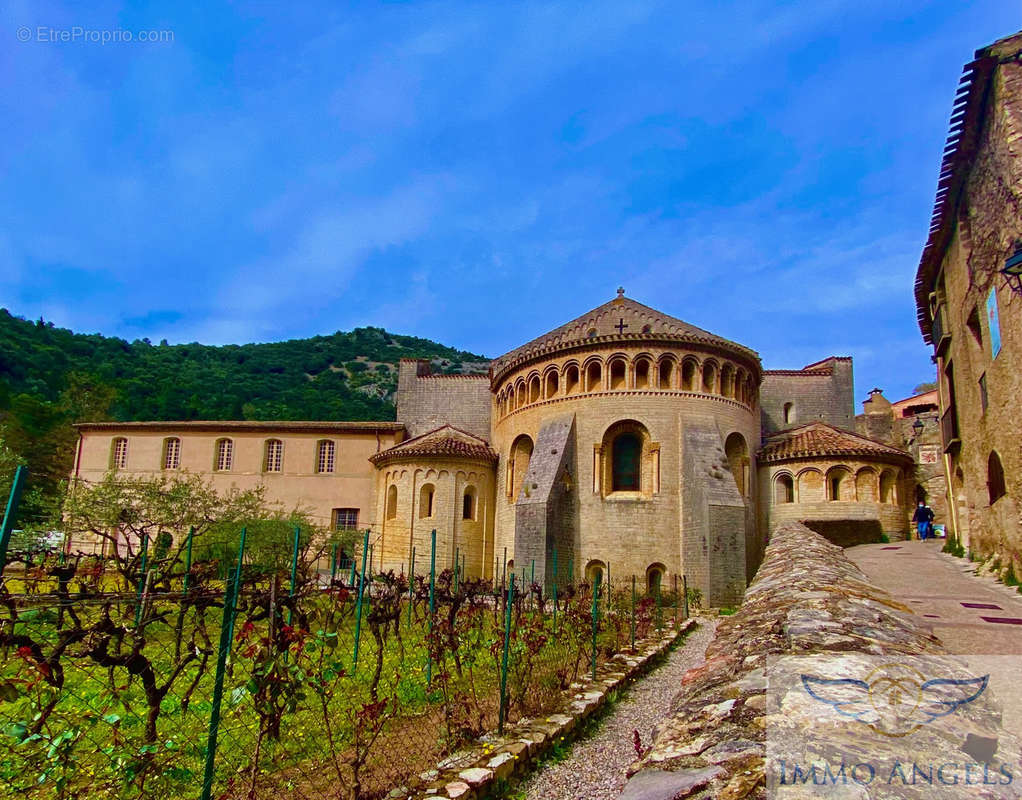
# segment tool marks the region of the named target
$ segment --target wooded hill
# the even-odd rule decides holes
[[[28,321],[0,308],[0,445],[26,463],[47,490],[68,474],[74,438],[73,422],[111,419],[120,421],[213,419],[322,420],[391,420],[396,415],[393,400],[399,359],[407,357],[432,359],[435,370],[449,373],[485,371],[488,359],[425,339],[394,334],[373,327],[275,343],[212,346],[195,343],[178,345],[71,332],[43,320]]]

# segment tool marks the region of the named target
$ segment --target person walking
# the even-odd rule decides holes
[[[920,540],[926,540],[931,535],[934,516],[934,511],[921,500],[920,500],[912,518],[912,522],[916,524],[919,537]]]

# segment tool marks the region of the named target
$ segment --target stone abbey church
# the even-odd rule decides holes
[[[902,538],[908,531],[908,507],[914,502],[915,464],[906,449],[856,433],[851,358],[830,357],[800,370],[764,370],[756,352],[628,298],[619,290],[616,298],[492,361],[487,375],[437,375],[426,360],[400,362],[396,422],[155,422],[82,424],[73,478],[96,481],[112,469],[133,476],[180,469],[209,476],[217,488],[265,486],[268,499],[304,508],[327,525],[371,530],[375,569],[406,570],[415,546],[420,572],[429,552],[431,531],[437,531],[437,568],[452,567],[457,550],[470,576],[499,577],[505,565],[534,568],[537,582],[550,582],[555,550],[562,577],[571,563],[576,577],[639,575],[648,587],[682,574],[714,606],[738,601],[762,554],[770,530],[782,521],[807,520]]]

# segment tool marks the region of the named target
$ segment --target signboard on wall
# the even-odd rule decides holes
[[[918,460],[920,464],[938,464],[940,457],[940,448],[936,445],[920,445],[918,453]]]
[[[991,348],[991,357],[996,358],[1001,348],[1001,339],[998,315],[996,289],[992,287],[989,292],[986,305],[986,310],[988,325]]]

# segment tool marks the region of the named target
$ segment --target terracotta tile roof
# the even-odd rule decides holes
[[[623,342],[665,340],[708,345],[742,355],[759,369],[759,356],[755,351],[628,298],[620,296],[544,334],[494,360],[491,365],[491,372],[496,378],[515,364],[565,348],[610,342]]]
[[[377,465],[391,461],[421,458],[456,458],[493,463],[497,461],[498,455],[483,439],[449,425],[445,425],[371,456],[368,460]]]
[[[820,422],[815,422],[775,434],[769,437],[759,452],[757,458],[760,463],[766,463],[807,458],[814,458],[834,456],[854,456],[912,462],[912,457],[908,452],[869,438]]]

